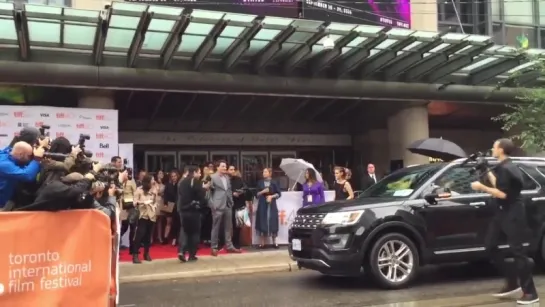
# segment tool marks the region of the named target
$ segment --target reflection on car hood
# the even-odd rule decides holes
[[[396,198],[392,197],[380,197],[375,198],[359,198],[351,200],[334,201],[325,203],[325,204],[317,206],[310,206],[299,209],[298,213],[304,214],[337,212],[357,210],[374,208],[395,205],[399,205],[404,202],[405,199]]]

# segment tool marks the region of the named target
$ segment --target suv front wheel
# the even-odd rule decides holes
[[[369,254],[367,266],[370,270],[373,277],[378,284],[382,287],[390,289],[397,289],[405,287],[409,284],[416,275],[419,265],[419,254],[416,245],[407,237],[399,233],[390,233],[381,236],[374,244]]]

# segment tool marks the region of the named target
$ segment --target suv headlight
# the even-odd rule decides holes
[[[357,223],[364,212],[364,210],[360,210],[356,211],[351,211],[341,212],[327,213],[323,220],[322,219],[322,224],[329,225],[351,225]]]

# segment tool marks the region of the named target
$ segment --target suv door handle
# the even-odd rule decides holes
[[[487,204],[485,202],[472,202],[468,204],[471,206],[477,207],[484,206]]]

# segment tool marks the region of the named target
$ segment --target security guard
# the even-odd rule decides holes
[[[498,209],[489,228],[486,240],[487,249],[491,254],[493,260],[500,269],[506,278],[505,286],[493,296],[501,298],[518,294],[522,289],[522,297],[516,302],[520,305],[529,305],[539,301],[532,275],[532,263],[526,255],[523,249],[523,245],[527,238],[528,228],[521,192],[523,185],[523,175],[521,170],[511,161],[510,156],[516,148],[512,141],[508,139],[499,139],[493,144],[492,155],[500,161],[493,174],[490,170],[487,175],[492,187],[487,186],[480,182],[471,182],[471,188],[476,191],[481,191],[489,194],[497,200],[496,204]],[[507,240],[508,248],[505,253],[499,251],[498,246],[503,238]],[[514,258],[512,262],[505,261],[506,257]]]

